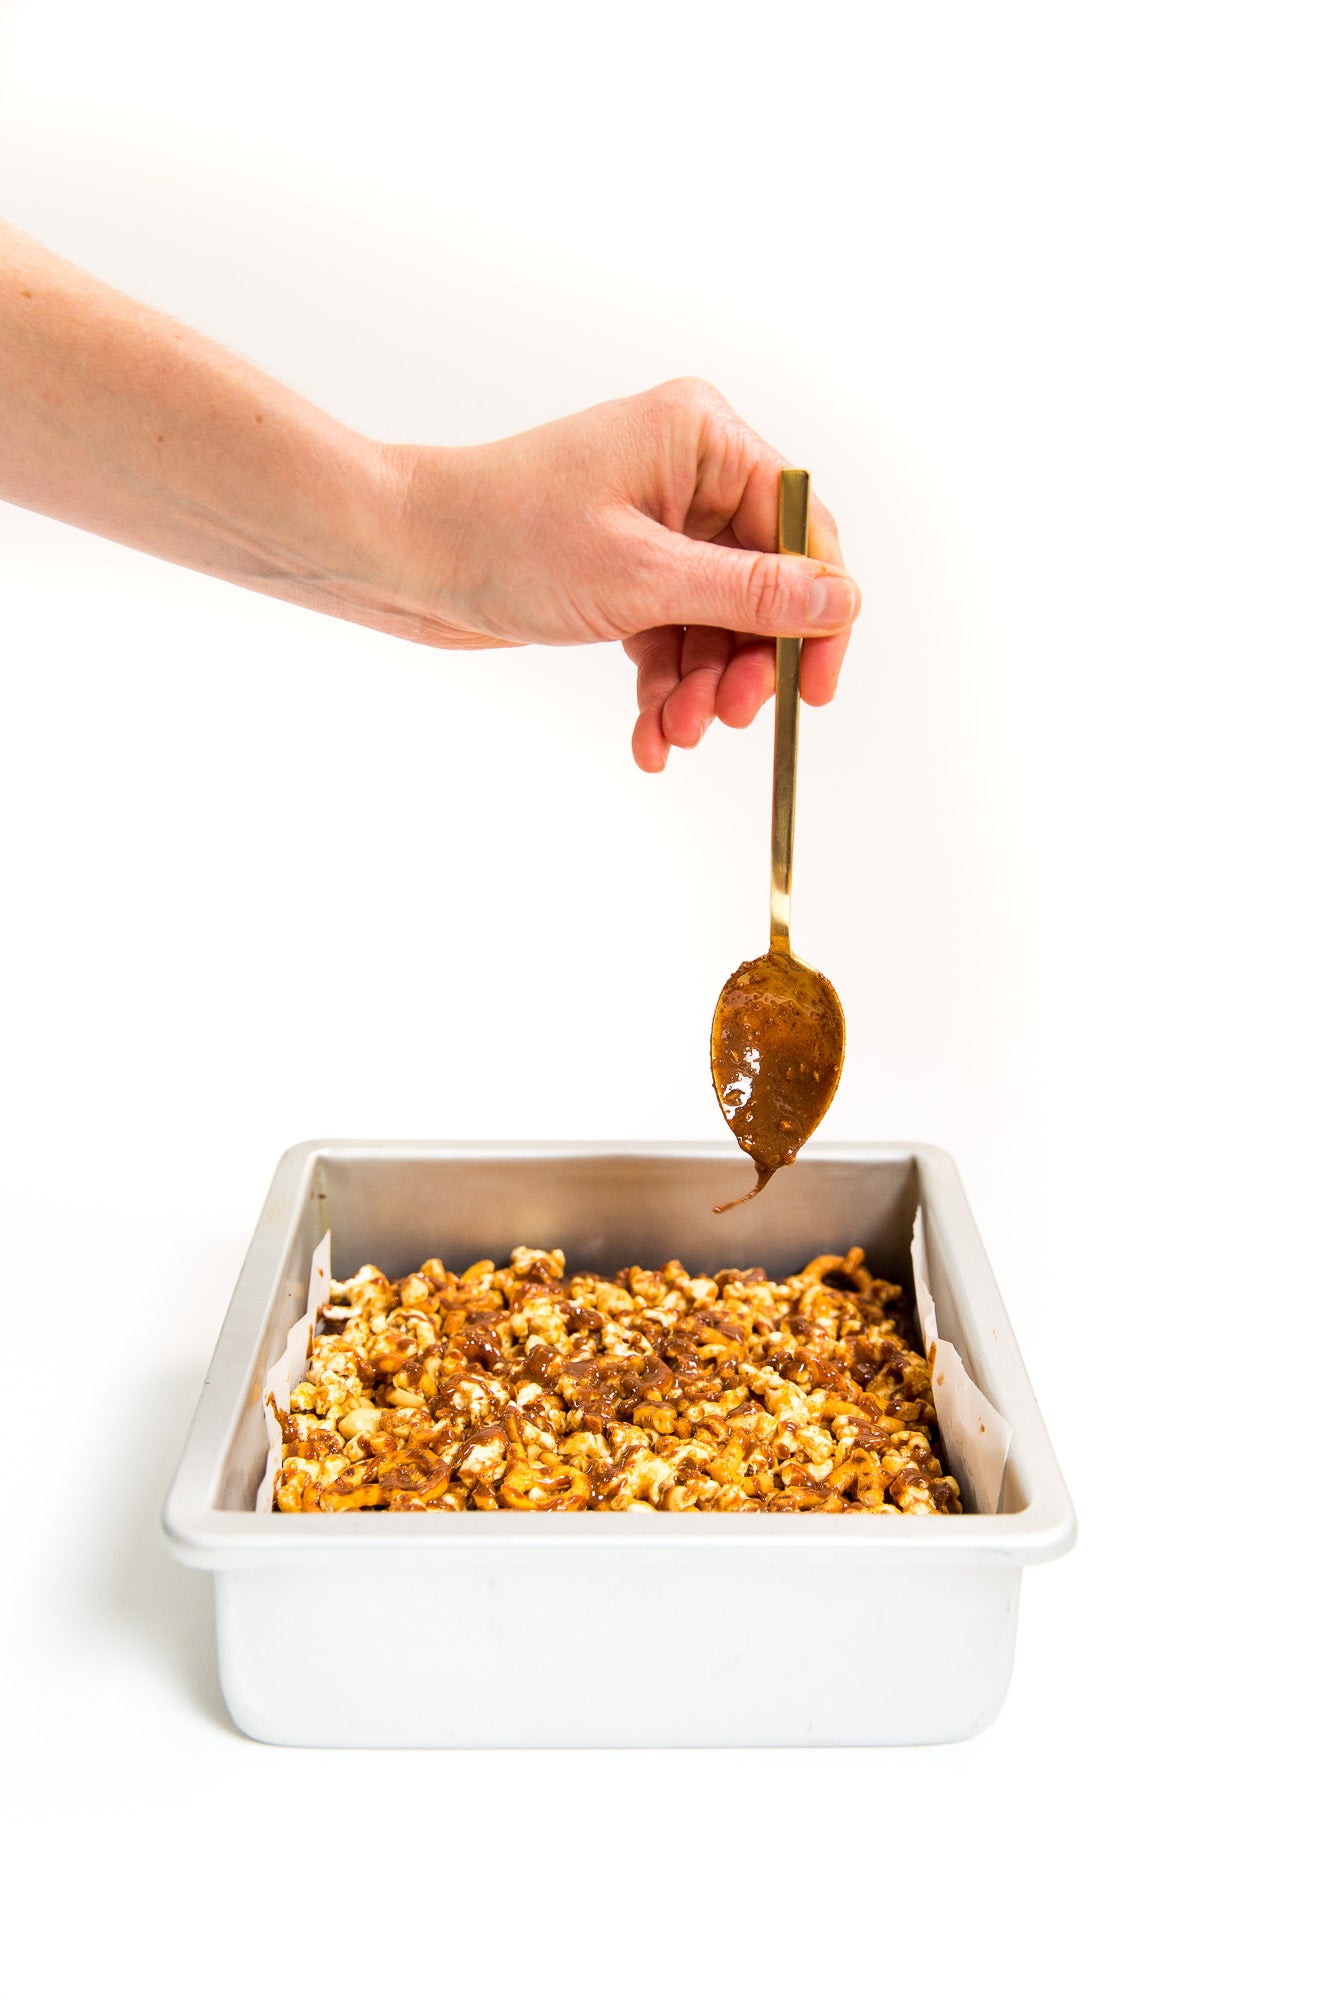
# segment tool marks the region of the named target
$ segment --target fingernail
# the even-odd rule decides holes
[[[856,613],[859,600],[857,588],[850,578],[837,575],[826,575],[812,578],[807,587],[806,626],[838,630],[851,623]]]

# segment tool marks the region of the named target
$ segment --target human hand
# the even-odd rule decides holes
[[[448,648],[620,639],[638,668],[639,715],[632,746],[642,769],[661,771],[671,746],[693,746],[714,717],[746,727],[773,689],[773,636],[804,636],[801,691],[811,704],[831,700],[860,594],[844,570],[834,520],[816,500],[811,508],[809,559],[774,554],[781,459],[708,384],[685,378],[483,447],[384,446],[349,429],[215,343],[116,293],[0,221],[0,435],[0,496],[209,574],[393,634]]]
[[[638,714],[632,752],[644,771],[662,771],[671,747],[695,746],[716,714],[731,727],[747,727],[774,689],[774,635],[803,635],[801,695],[814,706],[831,701],[860,598],[844,567],[834,518],[812,498],[809,558],[775,555],[779,476],[785,462],[708,384],[686,378],[483,447],[386,447],[393,506],[387,625],[425,643],[452,648],[621,640],[638,669]]]

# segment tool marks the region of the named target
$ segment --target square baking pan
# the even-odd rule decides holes
[[[747,1186],[752,1170],[731,1145],[488,1144],[327,1140],[295,1146],[281,1160],[240,1274],[164,1511],[165,1535],[181,1561],[214,1571],[219,1678],[232,1719],[251,1737],[284,1745],[390,1747],[908,1744],[956,1740],[984,1728],[999,1712],[1011,1675],[1022,1565],[1060,1556],[1075,1540],[1074,1514],[952,1160],[936,1148],[912,1144],[812,1145],[757,1201],[719,1217],[712,1205]],[[436,1254],[453,1270],[521,1244],[564,1249],[571,1269],[653,1268],[674,1255],[695,1272],[758,1265],[785,1276],[821,1252],[860,1244],[875,1272],[911,1286],[910,1238],[920,1203],[940,1330],[1014,1432],[997,1512],[990,1515],[424,1512],[257,1515],[254,1501],[266,1460],[263,1379],[304,1308],[312,1251],[328,1229],[338,1276],[371,1262],[397,1277]]]

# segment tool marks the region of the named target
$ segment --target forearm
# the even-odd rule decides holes
[[[97,282],[0,222],[0,497],[168,559],[294,602],[392,630],[399,620],[384,581],[396,502],[393,457],[205,337]]]

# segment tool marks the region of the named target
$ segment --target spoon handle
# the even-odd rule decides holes
[[[799,724],[799,682],[802,641],[799,637],[779,637],[776,641],[776,671],[770,891],[770,949],[776,953],[790,953],[790,911],[796,774]],[[809,471],[786,469],[781,474],[778,533],[778,553],[805,556],[808,546]]]

